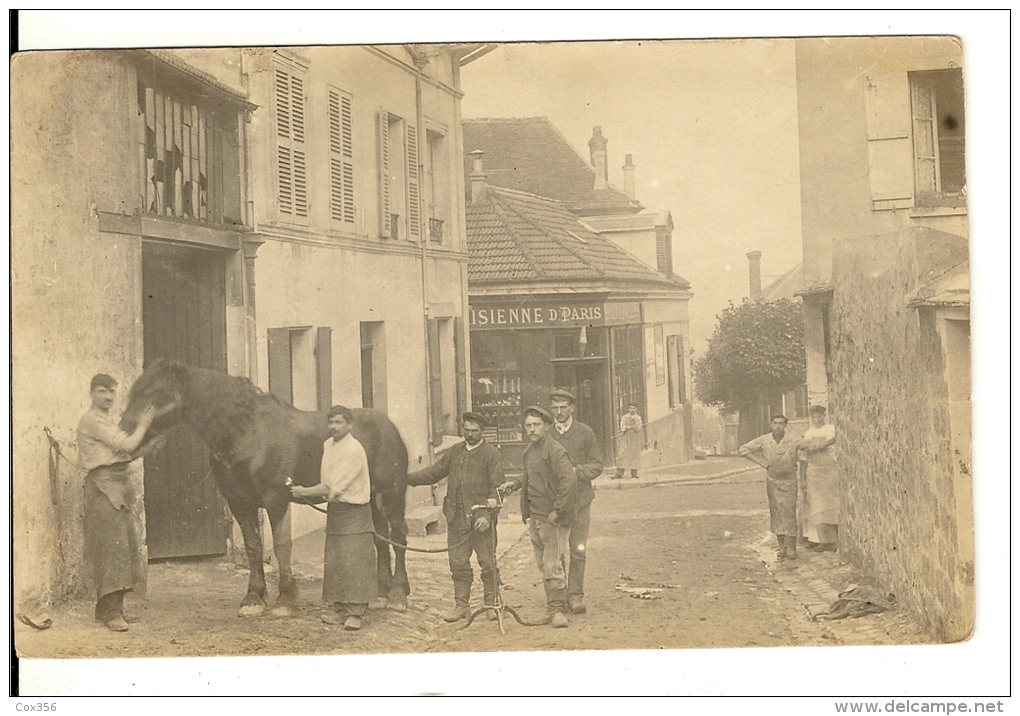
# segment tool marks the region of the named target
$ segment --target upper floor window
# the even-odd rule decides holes
[[[425,193],[429,222],[429,239],[435,243],[443,243],[444,233],[449,234],[449,174],[445,138],[442,133],[429,129],[427,132],[425,172]]]
[[[239,112],[237,108],[211,101],[207,92],[201,93],[186,81],[148,66],[138,68],[137,107],[139,123],[139,158],[143,186],[140,190],[144,212],[161,216],[184,218],[216,225],[243,224],[239,132]]]
[[[304,72],[277,62],[274,66],[274,93],[277,159],[277,208],[281,219],[305,223],[309,214],[306,139],[305,133],[306,115],[306,82]]]
[[[380,110],[378,120],[380,236],[387,238],[418,240],[421,233],[421,210],[419,154],[417,128],[415,124],[385,110]]]
[[[911,101],[914,159],[915,206],[962,206],[965,202],[965,135],[963,82],[962,69],[951,69],[909,73]]]

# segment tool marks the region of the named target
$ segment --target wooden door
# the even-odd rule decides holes
[[[226,372],[225,258],[221,253],[194,248],[173,246],[152,242],[142,242],[144,359],[146,366],[159,357],[181,360],[191,365]],[[210,453],[197,434],[183,424],[169,432],[163,449],[145,459],[145,501],[148,554],[150,559],[226,554],[230,533],[230,516],[210,471]]]

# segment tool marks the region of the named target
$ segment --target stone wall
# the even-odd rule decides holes
[[[900,604],[914,612],[941,638],[956,641],[967,637],[973,625],[973,553],[962,554],[957,529],[958,506],[953,472],[948,398],[941,344],[933,313],[907,307],[907,295],[917,287],[967,258],[967,241],[961,237],[920,227],[894,234],[839,240],[834,247],[831,335],[833,370],[830,403],[837,430],[838,459],[843,472],[840,548],[851,562],[874,576],[880,586],[895,593]]]

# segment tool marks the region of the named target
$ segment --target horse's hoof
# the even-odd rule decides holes
[[[369,609],[376,610],[382,610],[388,608],[389,600],[385,597],[378,597],[369,603]]]
[[[239,611],[239,617],[245,617],[258,616],[264,613],[265,609],[265,604],[257,604],[255,605],[242,605]]]
[[[284,605],[276,605],[271,611],[271,615],[274,617],[290,617],[293,615],[293,611],[292,607]]]
[[[397,612],[407,612],[407,597],[400,588],[396,588],[390,592],[388,599],[388,609]]]

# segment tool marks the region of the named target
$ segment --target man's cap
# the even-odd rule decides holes
[[[99,373],[92,377],[90,384],[90,390],[94,390],[99,387],[110,389],[116,389],[118,385],[117,381],[110,375],[103,373]]]
[[[537,405],[527,406],[523,412],[525,418],[531,415],[539,416],[545,423],[552,425],[554,421],[550,413]]]
[[[576,404],[576,398],[573,394],[566,390],[558,389],[549,394],[549,401],[564,400],[572,404]]]
[[[809,414],[820,414],[824,415],[826,412],[826,408],[821,405],[812,405],[809,409]]]
[[[486,419],[480,413],[469,411],[462,414],[462,422],[471,422],[477,424],[479,427],[484,429],[488,424]]]

